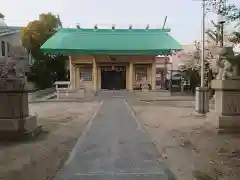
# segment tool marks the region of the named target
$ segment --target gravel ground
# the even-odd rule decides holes
[[[39,123],[43,125],[43,132],[35,140],[26,142],[16,143],[0,143],[0,179],[9,180],[52,180],[58,170],[63,164],[67,158],[77,139],[81,134],[86,124],[96,110],[100,102],[72,103],[73,102],[65,103],[58,103],[54,102],[52,103],[40,103],[30,104],[30,114],[38,116]]]
[[[218,121],[217,120],[217,115],[213,112],[209,113],[206,117],[196,115],[193,110],[192,102],[184,102],[178,101],[166,102],[147,103],[132,103],[132,107],[136,113],[137,116],[142,123],[156,145],[158,149],[163,156],[164,162],[176,175],[178,180],[192,180],[196,177],[196,180],[239,180],[240,174],[240,135],[219,135],[217,132]]]

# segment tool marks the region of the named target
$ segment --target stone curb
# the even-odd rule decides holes
[[[163,159],[164,158],[162,154],[164,152],[160,152],[158,148],[156,147],[158,146],[156,141],[152,140],[152,137],[145,126],[144,126],[143,122],[142,122],[137,114],[137,113],[133,108],[131,104],[127,99],[126,101],[129,107],[133,113],[136,119],[141,127],[142,131],[143,129],[143,133],[145,133],[148,137],[153,145],[157,150],[161,158],[162,159],[157,159],[157,160],[160,164],[165,165]],[[165,171],[163,172],[167,172],[170,177],[171,180],[177,180],[175,175],[174,174],[168,167],[164,166],[163,167]]]
[[[97,100],[95,99],[77,99],[69,100],[71,99],[67,100],[68,99],[64,100],[41,100],[29,101],[29,104],[40,103],[46,103],[57,102],[61,103],[62,102],[91,102]]]
[[[141,101],[157,102],[161,102],[162,100],[162,102],[167,101],[194,101],[194,99],[154,99],[156,100],[150,99],[138,99]]]

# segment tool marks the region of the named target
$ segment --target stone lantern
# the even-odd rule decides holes
[[[20,140],[25,138],[30,135],[32,136],[37,134],[41,131],[41,127],[37,123],[37,118],[34,116],[29,116],[28,97],[28,93],[25,87],[26,83],[25,78],[25,74],[21,65],[19,67],[18,63],[22,57],[21,58],[21,53],[17,52],[10,52],[15,55],[2,59],[2,63],[0,69],[0,140]]]

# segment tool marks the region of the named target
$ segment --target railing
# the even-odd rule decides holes
[[[51,95],[55,92],[55,88],[46,88],[48,89],[40,90],[36,91],[28,94],[29,99],[30,101],[35,100],[38,98],[39,98],[45,97],[49,95],[53,96]]]
[[[61,97],[60,96],[60,94],[63,90],[64,91],[66,96],[70,95],[69,94],[70,88],[70,81],[56,81],[54,84],[56,88],[57,94],[57,98]]]

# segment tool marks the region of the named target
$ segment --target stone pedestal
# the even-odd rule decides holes
[[[148,84],[146,85],[143,84],[142,87],[142,92],[149,92],[149,88]]]
[[[14,78],[7,78],[3,80],[3,84],[0,89],[0,139],[3,140],[14,140],[21,139],[25,137],[30,134],[33,135],[39,132],[40,128],[37,123],[37,120],[35,116],[29,116],[28,101],[28,93],[25,89],[24,84],[24,79]]]
[[[142,91],[143,92],[149,92],[149,84],[147,80],[145,79],[147,78],[143,78],[142,83],[141,81],[142,87],[141,85]]]
[[[195,108],[196,112],[200,113],[201,114],[205,114],[209,112],[209,88],[205,87],[197,87],[196,90]]]
[[[225,80],[213,80],[212,83],[212,87],[215,91],[215,108],[217,112],[219,115],[219,132],[236,133],[240,133],[240,78],[238,77],[233,78]]]

